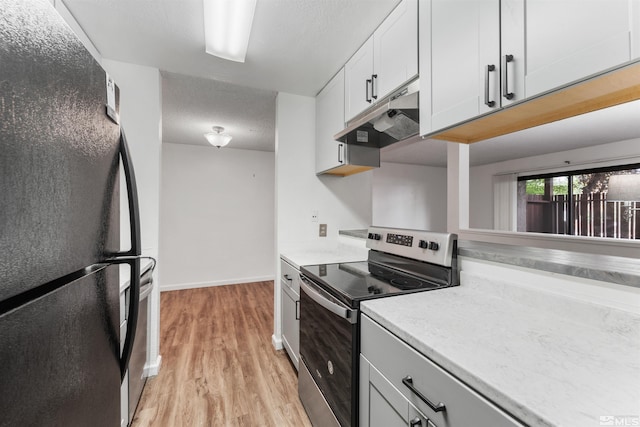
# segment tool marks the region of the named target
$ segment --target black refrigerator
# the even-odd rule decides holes
[[[135,332],[139,291],[140,253],[139,217],[134,173],[123,131],[118,123],[118,91],[106,74],[47,0],[0,0],[0,426],[120,426],[120,385],[126,371]],[[119,265],[129,263],[131,302],[128,311],[128,328],[122,352],[120,348]],[[120,179],[126,179],[132,247],[124,252],[120,247]]]

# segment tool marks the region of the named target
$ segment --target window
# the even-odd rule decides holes
[[[569,172],[522,177],[518,177],[518,193],[517,214],[518,231],[534,232],[580,236],[607,237],[621,239],[640,239],[640,200],[622,201],[607,201],[609,178],[614,175],[637,175],[640,181],[640,164],[574,171]]]

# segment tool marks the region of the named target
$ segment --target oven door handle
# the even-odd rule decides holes
[[[316,288],[309,279],[301,275],[301,281],[300,285],[302,290],[314,301],[324,308],[346,320],[353,324],[357,323],[357,310],[351,309],[331,301],[328,297],[331,298],[326,292]]]

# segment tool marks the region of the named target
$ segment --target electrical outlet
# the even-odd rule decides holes
[[[326,237],[327,235],[327,224],[319,224],[319,237]]]
[[[312,222],[318,222],[319,218],[319,212],[316,210],[312,210],[311,219]]]

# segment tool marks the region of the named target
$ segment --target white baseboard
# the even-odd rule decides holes
[[[233,279],[223,280],[219,281],[205,282],[198,282],[175,284],[164,285],[160,286],[160,292],[169,291],[189,289],[218,286],[258,282],[265,281],[273,281],[275,278],[275,276],[262,276],[260,277],[256,277]]]
[[[275,350],[279,350],[283,349],[283,343],[281,338],[277,338],[274,333],[272,336],[272,344]]]
[[[143,375],[145,377],[157,376],[159,372],[161,365],[162,359],[161,355],[158,355],[157,360],[156,358],[155,362],[146,364],[144,368]]]

